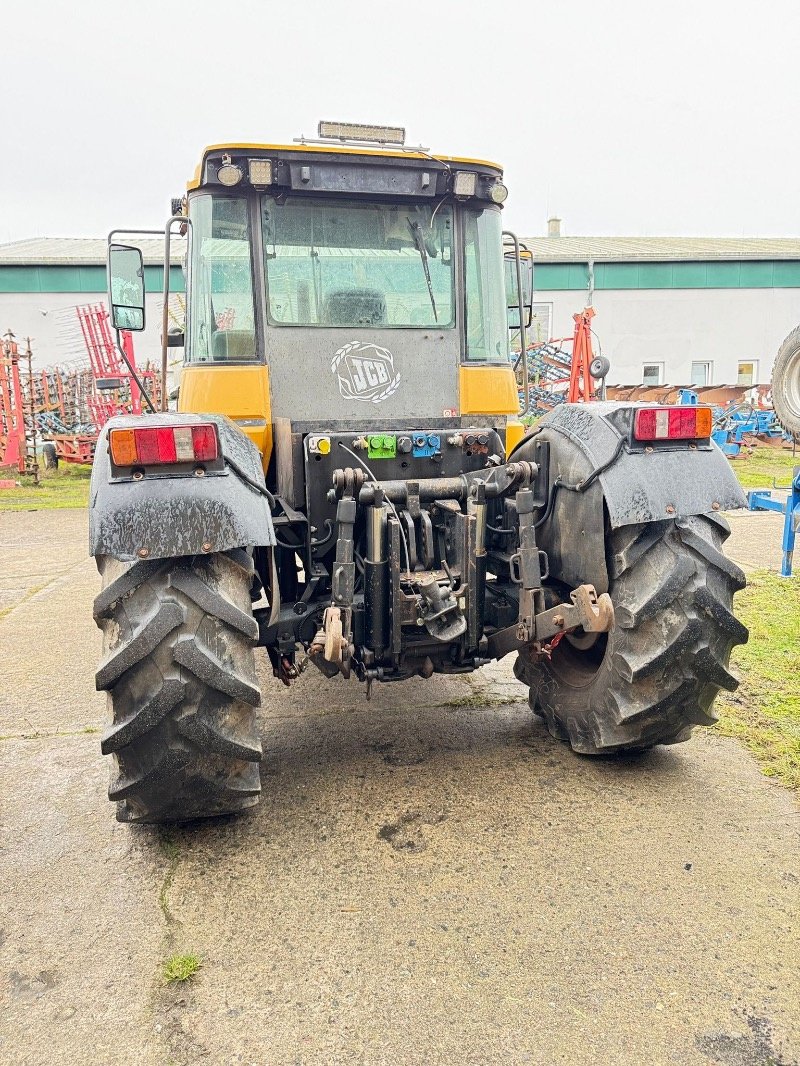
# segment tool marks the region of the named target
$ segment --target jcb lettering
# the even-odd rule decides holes
[[[386,367],[382,362],[375,362],[371,360],[352,359],[352,380],[356,391],[360,393],[377,386],[386,383],[389,379]]]

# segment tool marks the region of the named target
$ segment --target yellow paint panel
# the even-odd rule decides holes
[[[525,436],[526,428],[524,424],[518,421],[509,419],[506,425],[505,444],[506,455],[507,457],[516,446]]]
[[[223,414],[239,425],[240,429],[250,438],[262,454],[262,464],[265,472],[269,463],[273,442],[269,378],[269,368],[265,365],[227,367],[216,365],[193,364],[183,367],[177,409],[182,412]]]
[[[459,372],[460,400],[460,411],[462,415],[474,414],[497,415],[517,415],[519,410],[518,390],[512,366],[471,366],[461,364]]]

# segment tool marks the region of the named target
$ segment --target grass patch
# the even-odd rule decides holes
[[[99,727],[93,726],[87,726],[80,729],[71,731],[62,731],[44,732],[35,730],[29,733],[11,734],[0,735],[0,741],[21,740],[31,740],[59,738],[66,737],[74,737],[89,734],[96,734],[101,731]]]
[[[33,478],[25,476],[18,478],[20,485],[12,489],[0,489],[0,511],[19,511],[84,508],[88,507],[91,466],[76,464],[62,464],[57,471],[41,472],[40,485],[36,485]]]
[[[749,454],[731,461],[731,466],[743,488],[748,489],[768,489],[773,487],[773,481],[780,486],[788,486],[791,480],[794,466],[800,466],[800,446],[795,457],[790,450],[777,449],[767,446],[757,447]]]
[[[492,696],[489,688],[479,689],[469,695],[454,698],[439,706],[449,708],[463,708],[503,706],[517,703],[527,698],[526,691],[521,687],[519,696]]]
[[[739,739],[755,756],[765,774],[800,793],[800,612],[800,579],[782,578],[763,570],[750,576],[748,587],[736,596],[736,614],[750,630],[749,642],[733,650],[732,662],[742,681],[736,693],[721,693],[717,706],[721,719],[714,728],[718,734]]]
[[[165,961],[162,972],[164,981],[167,984],[184,982],[191,979],[200,969],[202,962],[201,957],[194,953],[174,954]]]

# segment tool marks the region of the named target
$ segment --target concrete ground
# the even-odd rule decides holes
[[[369,705],[358,683],[325,683],[310,670],[290,691],[279,689],[264,669],[262,804],[241,819],[198,824],[171,831],[117,824],[105,795],[109,767],[98,751],[105,703],[92,684],[100,640],[89,610],[97,585],[93,562],[86,558],[86,512],[0,513],[0,635],[0,1062],[94,1064],[486,1063],[789,1064],[800,1058],[800,979],[798,967],[799,811],[791,796],[759,774],[753,759],[736,744],[701,732],[686,744],[620,760],[580,759],[548,736],[505,664],[477,676],[380,687]],[[764,514],[735,516],[731,555],[753,567],[772,564],[781,519]],[[193,950],[204,959],[196,980],[173,990],[159,976],[166,956]]]

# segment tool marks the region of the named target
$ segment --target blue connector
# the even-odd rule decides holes
[[[428,434],[420,433],[416,433],[412,435],[412,455],[416,458],[433,457],[437,455],[441,452],[441,438],[439,434],[432,433]]]

